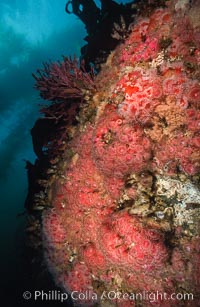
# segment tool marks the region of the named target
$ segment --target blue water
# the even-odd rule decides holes
[[[15,282],[15,275],[17,271],[18,261],[20,257],[20,241],[23,240],[23,229],[25,222],[24,216],[18,217],[16,216],[25,210],[23,207],[27,191],[27,182],[24,159],[34,162],[35,156],[33,152],[30,131],[36,119],[39,115],[38,110],[38,105],[41,101],[38,93],[34,88],[34,81],[31,75],[36,69],[41,67],[43,62],[50,60],[56,60],[61,59],[62,55],[79,55],[80,47],[84,45],[83,39],[86,35],[84,25],[78,20],[76,16],[65,14],[65,8],[66,0],[0,0],[0,166],[0,211],[1,261],[1,283],[8,284]]]

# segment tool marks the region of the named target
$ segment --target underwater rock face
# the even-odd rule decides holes
[[[158,8],[148,16],[139,17],[136,22],[129,37],[110,56],[95,80],[96,91],[93,96],[89,96],[80,112],[78,126],[67,127],[71,138],[62,157],[57,157],[59,171],[54,177],[48,188],[49,201],[53,207],[43,211],[42,228],[46,262],[56,284],[68,292],[85,293],[84,297],[76,297],[75,304],[82,306],[137,306],[138,302],[144,306],[196,306],[200,303],[198,296],[200,285],[200,242],[199,233],[200,195],[198,186],[199,180],[199,156],[200,138],[199,134],[200,114],[199,108],[200,92],[200,52],[199,48],[200,24],[190,22],[198,7],[191,7],[189,1],[169,1],[166,8]],[[133,294],[143,291],[150,293],[166,293],[168,300],[160,297],[155,301],[147,299],[143,301],[133,299]],[[182,301],[184,293],[192,293],[195,299]],[[113,296],[116,292],[127,294],[125,298]],[[110,297],[102,297],[102,293],[111,293]],[[179,293],[179,297],[169,297],[174,293]]]

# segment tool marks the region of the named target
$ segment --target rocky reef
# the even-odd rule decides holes
[[[62,63],[55,63],[40,71],[36,78],[36,87],[40,90],[42,97],[52,101],[51,105],[43,108],[44,118],[54,120],[56,132],[44,146],[49,164],[41,185],[42,192],[37,194],[34,206],[40,212],[41,218],[40,229],[45,260],[56,284],[69,293],[76,292],[75,305],[90,306],[198,306],[200,302],[199,294],[200,282],[200,250],[199,223],[200,205],[199,178],[200,158],[199,154],[200,140],[199,132],[200,118],[199,104],[200,98],[200,24],[199,19],[200,7],[198,1],[179,1],[172,0],[157,8],[149,6],[145,11],[140,11],[140,15],[131,26],[130,34],[109,56],[98,74],[84,71],[75,60],[65,58]],[[133,294],[144,292],[166,294],[165,298],[161,295],[154,300],[135,298]],[[188,300],[187,293],[193,294]]]

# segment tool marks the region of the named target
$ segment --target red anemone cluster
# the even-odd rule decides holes
[[[106,65],[111,66],[103,68],[99,76],[99,93],[91,103],[93,107],[95,101],[97,112],[89,121],[81,122],[68,145],[71,155],[67,156],[65,169],[61,179],[56,179],[52,194],[52,210],[43,213],[43,232],[47,263],[56,281],[65,291],[94,292],[98,294],[97,301],[90,296],[78,300],[80,305],[95,305],[103,291],[120,291],[128,293],[141,291],[173,293],[183,291],[198,291],[200,285],[199,276],[200,260],[198,254],[199,238],[177,242],[173,241],[169,244],[169,234],[156,227],[147,227],[142,216],[133,216],[125,209],[120,210],[118,204],[126,196],[134,202],[137,191],[132,187],[127,196],[127,177],[131,175],[136,176],[148,171],[155,179],[157,175],[174,176],[183,173],[189,179],[199,173],[199,121],[200,117],[199,108],[200,88],[198,71],[199,55],[196,31],[190,22],[189,17],[181,15],[183,19],[183,29],[180,30],[181,18],[173,9],[173,0],[168,8],[158,8],[150,17],[140,18],[125,43],[118,48]],[[63,94],[80,94],[79,83],[86,89],[87,79],[83,73],[75,78],[75,71],[68,81],[69,70],[65,77],[64,63],[47,70],[48,75],[38,78],[38,86],[45,98],[52,100],[57,95],[56,88]],[[175,301],[145,302],[142,306],[172,306]],[[124,300],[114,298],[113,302],[118,306],[123,306]],[[112,84],[104,82],[113,71]],[[124,306],[133,306],[135,301],[128,299]],[[78,77],[83,82],[76,82]],[[176,301],[177,307],[181,303]]]

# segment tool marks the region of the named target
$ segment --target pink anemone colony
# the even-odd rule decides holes
[[[59,84],[64,79],[62,64],[49,68],[44,79],[41,75],[37,81],[37,86],[44,96],[51,100],[48,94],[54,85],[53,97],[84,96],[79,115],[78,125],[67,128],[71,137],[62,156],[62,175],[56,176],[50,186],[49,200],[53,207],[43,211],[42,226],[44,252],[47,265],[55,281],[65,292],[72,293],[76,292],[75,304],[84,306],[199,306],[198,292],[200,287],[200,251],[199,225],[196,221],[198,209],[198,199],[194,199],[198,188],[199,174],[199,156],[200,138],[199,134],[200,116],[199,104],[200,96],[200,24],[197,16],[200,9],[197,0],[191,7],[189,1],[166,1],[166,7],[158,8],[137,18],[127,39],[113,51],[97,76],[91,82],[91,77],[85,71],[70,80]],[[156,299],[133,299],[133,293],[143,292],[150,293],[166,293],[167,300],[160,296]],[[184,293],[193,293],[193,299],[183,300]],[[54,79],[55,71],[60,78]],[[119,291],[119,297],[114,296]],[[79,296],[78,292],[86,295]]]

